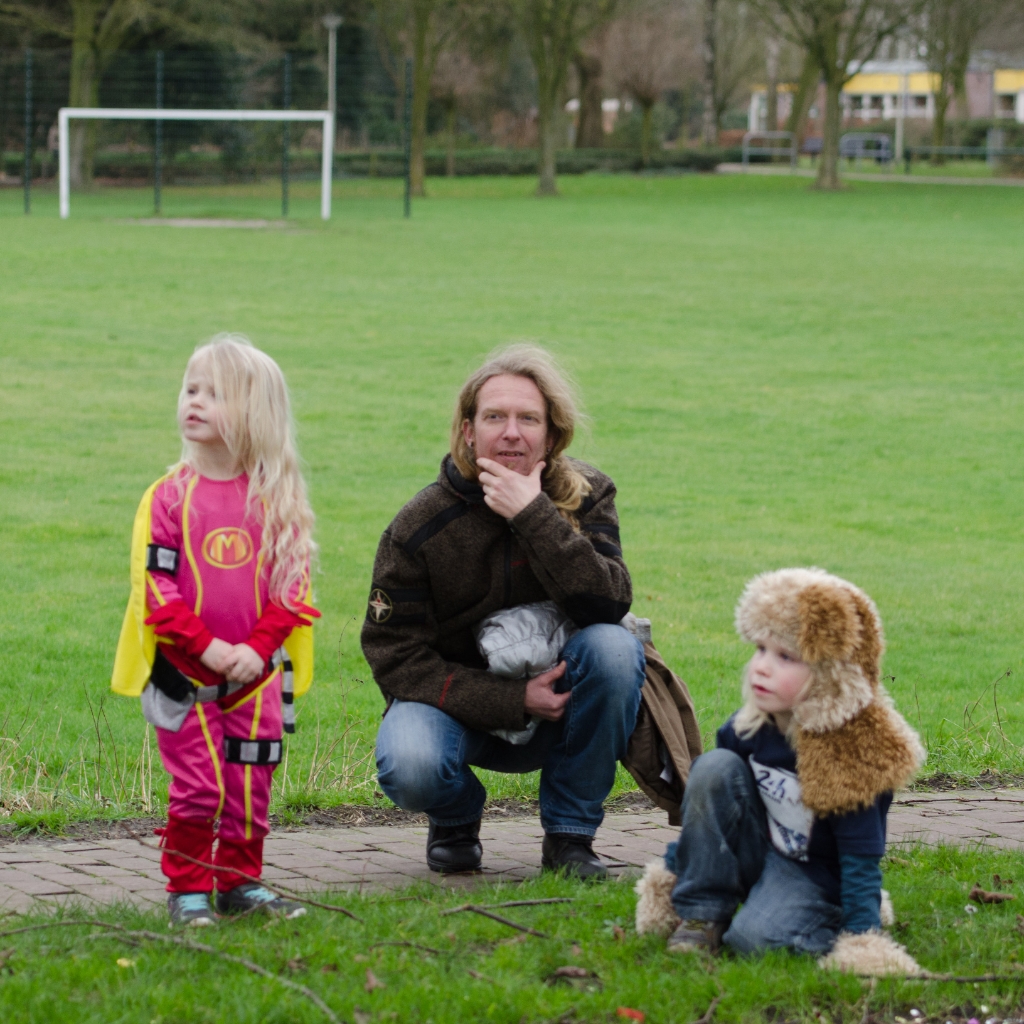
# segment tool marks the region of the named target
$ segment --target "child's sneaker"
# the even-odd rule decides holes
[[[212,926],[216,924],[216,920],[210,905],[209,894],[200,892],[198,893],[171,893],[168,898],[168,907],[170,918],[170,927],[177,925],[186,925],[194,927],[201,927]]]
[[[716,953],[721,945],[721,940],[727,926],[726,922],[709,922],[697,920],[686,920],[681,922],[669,939],[667,947],[669,952],[678,953],[701,952]]]
[[[222,914],[239,914],[251,912],[260,912],[290,920],[306,915],[306,908],[300,903],[281,897],[255,882],[243,884],[226,892],[217,894],[216,903],[217,911]]]

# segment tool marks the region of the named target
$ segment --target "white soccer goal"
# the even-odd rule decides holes
[[[331,111],[291,110],[240,110],[125,108],[78,108],[66,107],[58,112],[60,217],[65,220],[70,214],[70,176],[68,123],[70,119],[168,120],[247,121],[318,121],[322,123],[321,216],[324,221],[330,219],[334,120]]]

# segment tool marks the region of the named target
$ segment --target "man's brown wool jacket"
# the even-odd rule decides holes
[[[472,627],[497,609],[553,599],[580,628],[597,623],[618,623],[629,610],[632,599],[631,580],[621,553],[613,480],[586,464],[572,459],[573,467],[587,477],[592,489],[578,513],[580,531],[574,530],[544,492],[509,522],[486,506],[479,483],[466,481],[446,455],[438,479],[404,506],[382,536],[376,557],[367,617],[362,632],[363,651],[384,696],[437,706],[468,727],[483,730],[524,728],[525,682],[491,675],[478,651]]]

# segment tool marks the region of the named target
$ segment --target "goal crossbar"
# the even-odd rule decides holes
[[[70,213],[69,119],[86,119],[152,120],[261,121],[305,121],[320,122],[322,126],[321,214],[323,220],[330,219],[334,121],[331,111],[309,110],[235,110],[128,108],[86,108],[64,107],[58,111],[60,218],[67,219]]]

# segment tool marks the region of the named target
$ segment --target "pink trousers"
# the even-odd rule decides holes
[[[244,697],[194,705],[178,733],[157,728],[158,745],[164,767],[170,774],[168,826],[164,833],[162,870],[169,880],[167,889],[172,892],[211,891],[215,874],[218,890],[226,891],[249,880],[227,870],[232,868],[258,878],[261,872],[263,840],[269,830],[268,813],[274,764],[243,764],[225,759],[225,738],[240,741],[265,740],[282,741],[281,675],[278,671]],[[172,855],[171,850],[217,866],[217,872]],[[217,851],[213,852],[214,824],[219,820]]]

